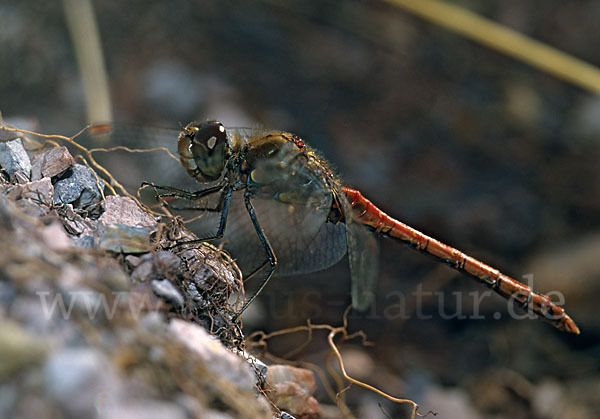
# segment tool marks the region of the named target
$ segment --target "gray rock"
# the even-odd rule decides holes
[[[156,252],[146,254],[139,258],[135,268],[131,275],[131,279],[135,282],[144,282],[154,280],[160,280],[175,275],[182,262],[178,256],[170,252],[164,251],[158,251]]]
[[[77,417],[96,417],[96,402],[101,398],[106,402],[119,392],[116,379],[109,363],[105,356],[96,350],[80,348],[82,349],[66,349],[52,354],[44,367],[44,380],[46,395],[71,415]]]
[[[5,305],[7,306],[14,301],[16,295],[16,291],[14,286],[11,282],[5,281],[0,281],[0,305]]]
[[[268,366],[263,362],[259,359],[254,356],[249,354],[244,351],[239,351],[234,348],[233,352],[240,355],[246,360],[253,370],[256,376],[256,381],[255,383],[257,387],[262,388],[265,383],[267,378]]]
[[[469,419],[477,419],[481,418],[468,394],[464,390],[457,388],[442,388],[437,386],[433,386],[427,389],[423,397],[423,401],[419,405],[426,406],[444,406],[444,413],[448,412],[452,412],[450,417],[454,418]]]
[[[49,178],[45,178],[27,183],[24,185],[19,185],[19,189],[21,189],[21,197],[25,199],[29,199],[42,204],[49,206],[53,203],[53,195],[54,191],[53,186]]]
[[[249,365],[240,357],[234,354],[222,345],[217,339],[210,335],[200,326],[177,319],[173,319],[169,325],[169,331],[172,338],[184,345],[199,357],[203,362],[204,366],[216,376],[228,381],[234,386],[243,391],[253,391],[254,387],[255,377]]]
[[[268,366],[263,362],[254,356],[250,356],[247,361],[255,372],[257,378],[256,385],[262,388],[265,383],[267,378]]]
[[[125,261],[127,265],[129,268],[134,269],[140,264],[142,260],[141,257],[133,255],[128,255],[125,257]]]
[[[157,335],[161,335],[166,332],[167,324],[164,317],[160,312],[156,311],[152,311],[143,315],[140,320],[139,325],[142,330],[148,331]]]
[[[40,288],[36,295],[22,296],[24,295],[17,296],[10,308],[8,315],[14,320],[22,325],[29,332],[40,338],[48,339],[51,343],[65,337],[64,333],[69,331],[70,327],[60,321],[59,316],[61,311],[60,307],[54,306],[54,310],[51,310],[56,293],[48,289]]]
[[[68,204],[56,210],[61,217],[61,220],[67,232],[71,235],[82,237],[83,236],[93,236],[98,227],[98,221],[83,217],[75,212],[72,204]]]
[[[6,170],[11,177],[17,172],[20,172],[29,177],[31,172],[31,162],[22,144],[22,140],[19,138],[4,142],[0,141],[0,167]]]
[[[19,394],[16,383],[5,383],[2,385],[0,385],[0,417],[4,418],[7,417],[11,417],[14,407],[18,400]]]
[[[152,280],[151,285],[152,291],[159,297],[165,300],[172,305],[175,309],[182,309],[184,304],[184,300],[182,295],[172,283],[167,279],[161,280]]]
[[[28,183],[29,181],[29,177],[24,174],[24,173],[20,171],[16,171],[14,174],[14,180],[16,184],[20,185],[24,185]]]
[[[99,413],[99,419],[161,419],[167,418],[172,419],[186,419],[187,417],[185,410],[174,403],[166,402],[159,402],[150,400],[141,400],[124,404],[117,404],[108,406]]]
[[[74,241],[74,245],[77,247],[87,249],[93,248],[95,246],[95,242],[94,237],[89,235],[85,235],[80,237]]]
[[[535,390],[532,399],[532,410],[540,417],[559,417],[561,416],[557,413],[562,411],[567,415],[568,404],[564,392],[564,387],[557,381],[547,379],[535,386]]]
[[[128,197],[118,196],[107,196],[106,199],[104,212],[98,221],[106,225],[115,224],[120,224],[135,227],[139,227],[143,226],[148,227],[155,228],[158,222],[149,214],[145,211],[132,199]]]
[[[97,203],[102,199],[102,195],[101,191],[104,187],[104,182],[96,176],[88,167],[76,163],[70,170],[67,177],[59,180],[54,184],[54,205],[65,205],[71,203],[74,208],[86,209]]]
[[[206,411],[202,411],[202,415],[200,416],[204,419],[234,419],[235,417],[230,414],[229,414],[215,410],[204,410]]]
[[[119,224],[112,224],[98,230],[99,236],[97,242],[99,248],[116,253],[143,253],[150,251],[150,241],[149,237],[152,230],[148,227],[135,227]]]
[[[45,399],[43,395],[37,394],[33,391],[25,391],[25,394],[21,394],[19,399],[14,407],[13,413],[5,417],[20,418],[47,418],[57,414],[58,412],[49,400]],[[31,376],[26,377],[30,378]]]
[[[104,213],[98,218],[98,244],[100,248],[118,253],[142,253],[150,250],[149,236],[151,231],[156,228],[157,222],[154,218],[145,211],[131,198],[118,196],[108,196],[104,204]]]
[[[6,131],[2,129],[1,128],[9,128],[11,127],[5,126],[4,122],[1,117],[0,113],[0,141],[5,142],[9,140],[13,140],[17,138],[19,138],[20,133],[19,133],[12,131]]]
[[[40,230],[40,237],[50,249],[61,250],[66,250],[71,248],[73,244],[73,240],[67,234],[62,224],[58,221],[55,221]]]

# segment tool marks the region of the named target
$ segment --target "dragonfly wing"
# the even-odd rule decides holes
[[[169,185],[191,190],[198,189],[198,183],[187,174],[179,162],[177,151],[177,141],[180,130],[122,124],[105,124],[92,127],[75,140],[88,148],[94,149],[92,156],[96,161],[107,169],[129,192],[134,194],[143,181],[150,182],[161,185]]]
[[[292,215],[289,211],[289,206],[274,200],[254,199],[253,203],[258,221],[278,260],[275,275],[282,276],[313,272],[324,269],[338,262],[346,252],[346,238],[344,225],[326,222],[326,216],[318,211],[298,210]],[[229,251],[245,274],[249,273],[266,261],[266,253],[258,238],[244,204],[242,194],[238,192],[239,196],[232,199],[223,242],[224,248]]]
[[[288,250],[282,253],[282,263],[280,275],[292,275],[318,271],[325,269],[339,262],[347,252],[347,244],[345,231],[345,227],[342,223],[334,224],[326,221],[321,227],[316,234],[310,241],[306,240],[297,247],[295,251]]]
[[[273,250],[278,262],[275,275],[286,275],[311,272],[323,269],[334,264],[342,258],[347,249],[344,225],[327,222],[333,199],[333,192],[327,183],[321,167],[311,160],[292,143],[279,141],[274,153],[262,153],[260,157],[251,160],[247,192],[254,207],[258,222]],[[240,190],[233,194],[224,235],[224,246],[238,262],[244,273],[251,272],[266,260],[266,252],[258,237],[245,206],[244,197],[245,190]]]
[[[341,191],[338,194],[340,204],[342,205],[346,220],[346,231],[348,246],[348,253],[351,275],[351,292],[353,308],[360,311],[366,310],[374,300],[374,291],[377,278],[379,274],[379,247],[376,235],[367,229],[354,215],[352,207]]]

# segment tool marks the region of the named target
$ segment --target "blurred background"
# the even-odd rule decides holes
[[[393,394],[415,400],[424,411],[436,410],[441,418],[593,418],[600,407],[600,321],[595,310],[600,296],[600,97],[382,2],[352,0],[342,1],[127,1],[105,0],[93,2],[105,64],[114,120],[136,124],[176,128],[192,120],[217,119],[230,126],[260,126],[294,132],[325,155],[347,185],[355,187],[387,213],[518,278],[532,273],[537,291],[561,291],[568,312],[582,329],[581,336],[568,336],[539,321],[513,319],[503,298],[482,295],[486,288],[399,244],[383,239],[377,303],[369,313],[351,315],[349,330],[364,329],[374,346],[344,345],[348,373]],[[9,123],[32,125],[41,132],[71,135],[88,123],[82,79],[62,2],[0,1],[0,112]],[[590,63],[600,66],[600,4],[592,0],[572,2],[553,0],[466,0],[452,2]],[[271,331],[312,322],[339,325],[350,295],[347,260],[329,270],[299,277],[274,279],[245,319],[246,331]],[[357,417],[400,417],[407,411],[369,392],[352,387],[345,395]],[[310,348],[294,357],[322,364],[328,349],[325,336],[316,335]],[[271,340],[270,351],[280,356],[299,346],[306,336],[288,335]],[[319,399],[332,404],[322,392]]]

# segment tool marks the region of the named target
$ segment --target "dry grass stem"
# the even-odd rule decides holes
[[[541,42],[532,39],[514,30],[485,18],[456,5],[437,0],[384,0],[389,4],[404,9],[409,12],[490,48],[517,59],[558,78],[578,86],[593,93],[600,94],[600,70],[595,66]]]

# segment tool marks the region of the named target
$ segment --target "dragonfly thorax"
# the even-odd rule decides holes
[[[220,177],[225,169],[226,163],[231,153],[227,138],[225,127],[218,121],[210,121],[201,123],[189,123],[180,134],[178,140],[178,150],[181,163],[188,173],[197,180],[201,182],[208,182],[216,180]]]

